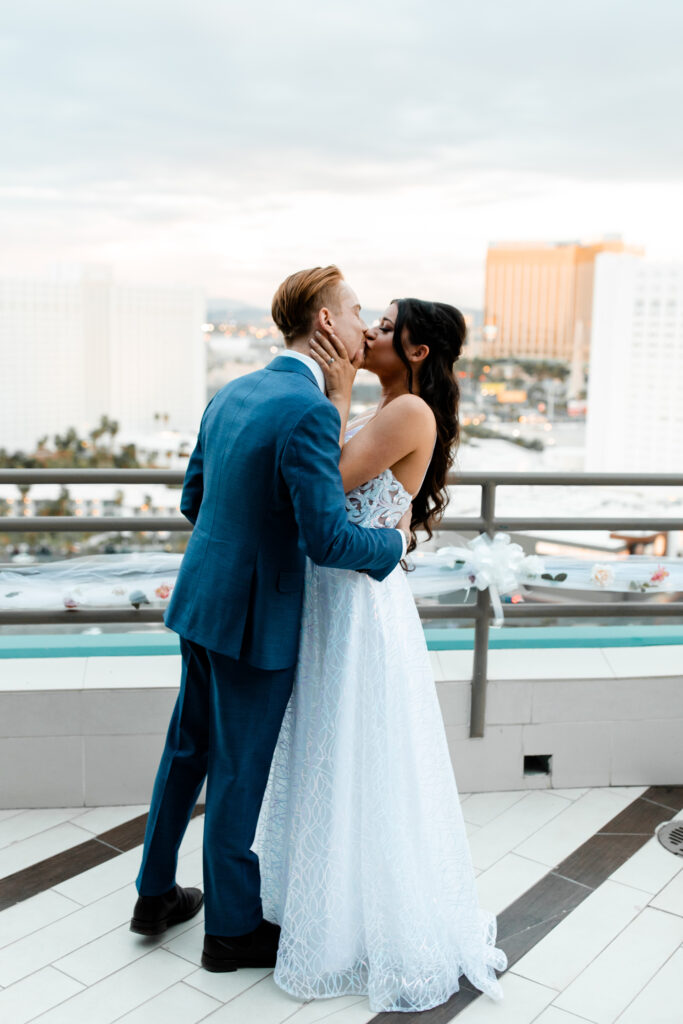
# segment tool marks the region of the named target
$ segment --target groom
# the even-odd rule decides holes
[[[356,295],[335,266],[300,271],[283,281],[273,300],[272,314],[285,339],[287,351],[264,368],[226,384],[212,399],[203,414],[197,444],[188,463],[180,509],[194,527],[183,559],[165,621],[180,637],[183,673],[155,783],[148,819],[131,931],[156,936],[172,924],[192,918],[202,906],[202,892],[175,885],[178,850],[203,782],[207,780],[204,841],[205,936],[202,965],[212,971],[231,971],[242,966],[274,966],[280,928],[263,919],[258,858],[250,849],[284,712],[291,693],[297,659],[306,555],[319,565],[363,571],[381,581],[405,554],[406,538],[400,530],[363,528],[348,522],[339,469],[340,415],[325,395],[323,371],[308,353],[311,332],[333,328],[353,362],[363,342],[365,329]]]

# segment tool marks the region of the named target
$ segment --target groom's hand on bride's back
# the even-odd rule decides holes
[[[411,542],[412,502],[397,524],[397,528],[402,532],[405,538],[405,545],[403,555],[405,555]]]
[[[413,508],[412,502],[397,524],[396,528],[402,531],[406,537],[407,545],[409,545],[411,540],[411,534],[412,512]]]

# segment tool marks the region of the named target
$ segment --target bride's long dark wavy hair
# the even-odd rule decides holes
[[[423,344],[429,347],[429,354],[419,367],[419,395],[432,408],[436,421],[437,435],[434,452],[421,487],[413,500],[409,551],[415,550],[417,541],[415,531],[418,526],[424,528],[431,540],[432,529],[441,519],[448,503],[446,480],[448,471],[452,467],[459,438],[458,410],[460,391],[453,367],[460,355],[467,331],[463,314],[455,307],[445,303],[425,301],[413,298],[392,300],[399,307],[393,335],[393,348],[406,367],[408,391],[414,394],[415,384],[412,365],[405,354],[402,341],[405,332],[408,341],[415,346]]]

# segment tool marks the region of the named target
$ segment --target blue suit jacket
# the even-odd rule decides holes
[[[215,651],[265,669],[287,668],[295,663],[298,650],[306,554],[319,565],[365,571],[380,581],[397,565],[402,553],[402,538],[397,530],[363,528],[348,522],[342,480],[338,469],[340,421],[337,411],[320,390],[311,371],[301,361],[279,356],[263,369],[228,383],[214,396],[203,415],[196,446],[188,464],[180,508],[194,526],[165,618],[166,625],[181,635]]]

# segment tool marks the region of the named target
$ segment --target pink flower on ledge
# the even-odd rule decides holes
[[[667,578],[670,574],[668,570],[663,566],[660,565],[650,578],[650,582],[657,583],[662,581]]]

